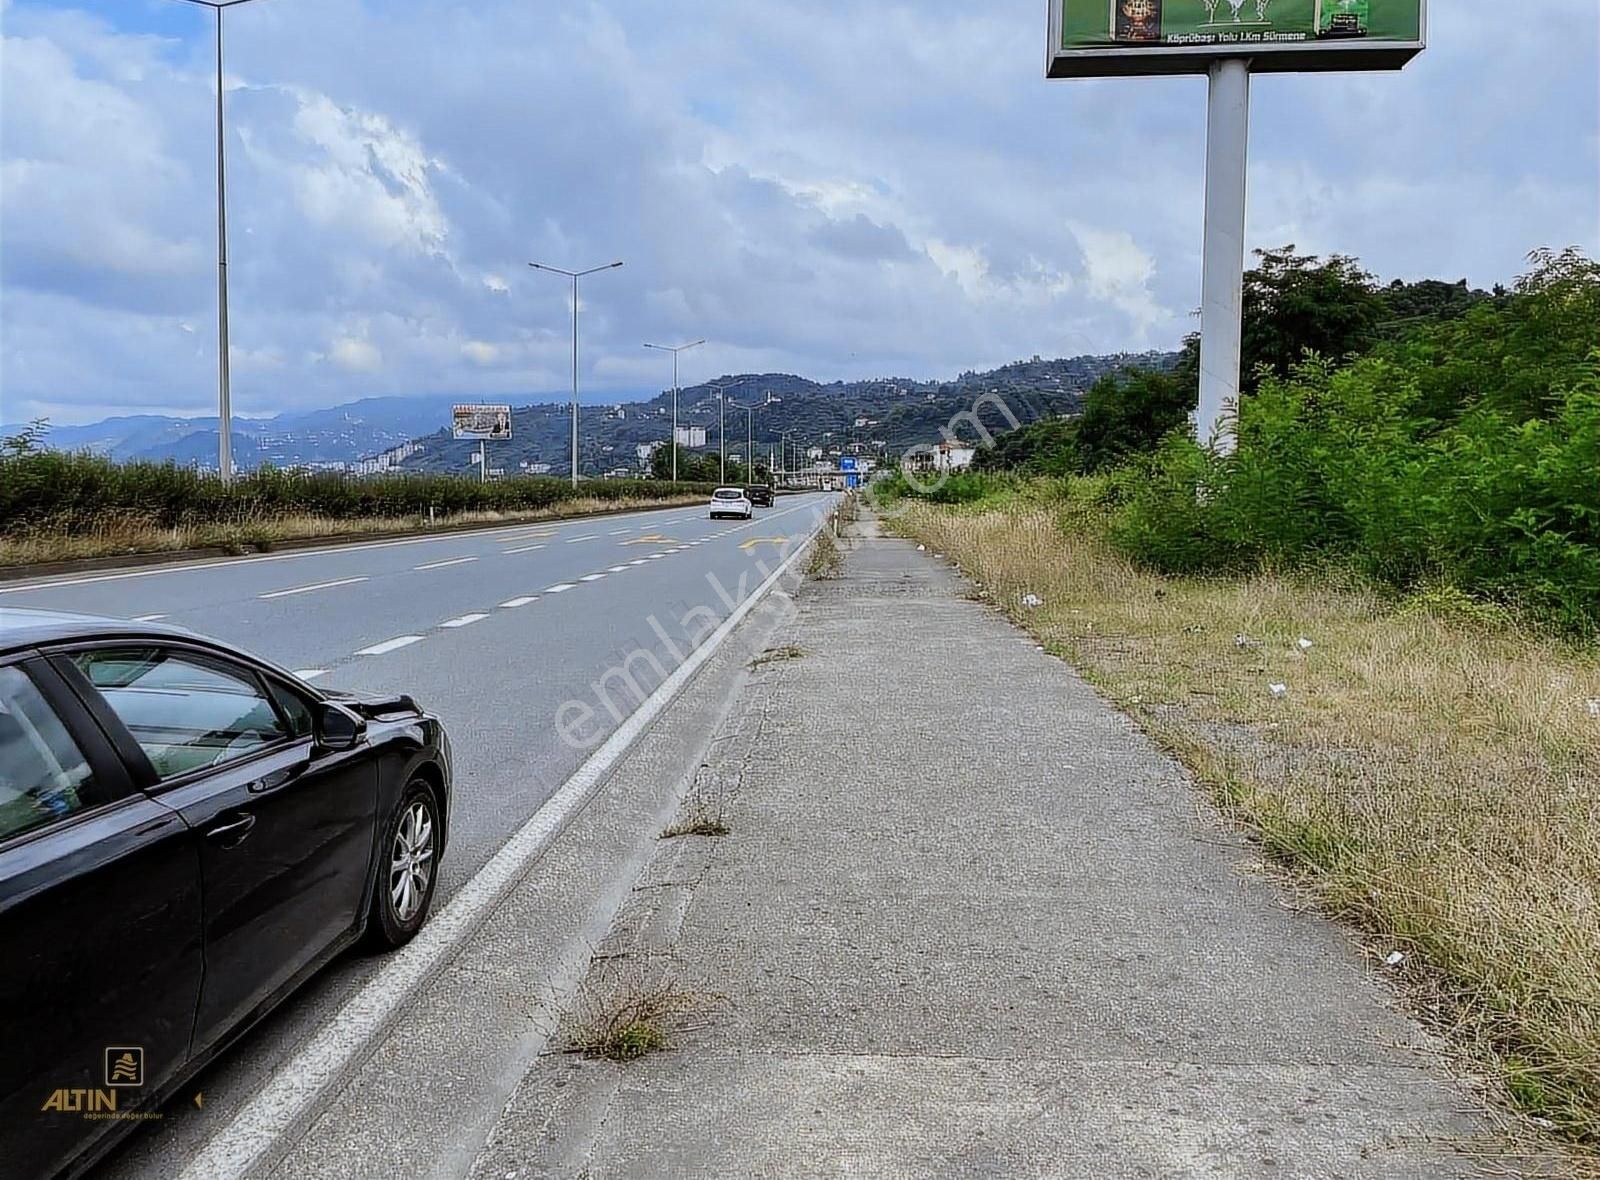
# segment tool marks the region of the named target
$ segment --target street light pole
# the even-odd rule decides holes
[[[763,402],[745,405],[735,402],[735,408],[744,410],[747,415],[747,443],[746,460],[748,481],[754,483],[753,421],[753,413],[755,408],[763,408],[782,401],[767,390]]]
[[[733,388],[743,384],[745,379],[716,385],[719,397],[719,482],[726,485],[726,450],[725,427],[726,392],[729,388]]]
[[[579,410],[578,397],[579,381],[578,354],[579,278],[604,270],[619,268],[624,264],[621,260],[612,263],[577,271],[568,270],[536,262],[527,263],[532,268],[565,276],[572,280],[572,383],[571,406],[571,484],[576,489],[579,479]]]
[[[673,358],[672,434],[671,439],[672,479],[675,483],[678,478],[677,456],[678,406],[679,385],[678,380],[678,353],[706,343],[704,339],[677,346],[665,346],[649,343],[643,344],[646,348],[670,352]]]
[[[223,10],[250,0],[184,0],[189,3],[214,10],[216,22],[215,46],[216,76],[216,149],[218,248],[218,384],[219,439],[218,450],[219,474],[225,486],[233,480],[231,441],[231,389],[230,385],[227,256],[223,49]]]

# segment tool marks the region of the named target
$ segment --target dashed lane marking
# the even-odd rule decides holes
[[[364,582],[369,580],[365,575],[296,587],[259,594],[259,598],[264,600],[273,599]]]
[[[477,561],[477,556],[469,556],[418,565],[412,568],[417,571],[425,571]]]
[[[372,645],[368,647],[358,650],[355,654],[359,656],[370,656],[383,655],[421,641],[424,637],[420,635],[404,635]]]

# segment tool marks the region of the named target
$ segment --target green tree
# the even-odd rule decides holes
[[[50,428],[48,419],[41,417],[32,420],[15,434],[7,436],[0,436],[0,455],[21,456],[37,453],[43,449],[43,442]]]
[[[1324,260],[1312,255],[1299,255],[1292,244],[1275,249],[1256,251],[1257,265],[1246,272],[1243,289],[1241,388],[1244,393],[1254,392],[1263,368],[1279,378],[1288,377],[1309,351],[1338,364],[1368,350],[1389,310],[1370,276],[1354,258],[1336,254]]]
[[[1080,469],[1089,473],[1109,466],[1133,453],[1153,451],[1164,436],[1184,425],[1195,402],[1196,390],[1186,375],[1132,368],[1119,375],[1107,375],[1095,383],[1086,395],[1082,417],[1076,424],[1075,445]]]

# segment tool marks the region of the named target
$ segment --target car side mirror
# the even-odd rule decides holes
[[[315,738],[317,747],[323,751],[344,751],[354,748],[366,736],[366,721],[351,710],[335,702],[325,701],[318,704],[315,719]]]

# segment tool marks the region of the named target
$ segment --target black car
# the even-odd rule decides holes
[[[758,484],[749,486],[746,490],[747,497],[754,506],[772,507],[774,501],[774,494],[771,485]]]
[[[5,1027],[0,1076],[0,1173],[39,1177],[84,1167],[135,1121],[121,1112],[152,1109],[328,961],[363,937],[376,948],[400,947],[427,918],[448,828],[452,754],[441,723],[403,695],[379,698],[319,691],[273,665],[178,628],[40,611],[0,609],[0,1010]]]

